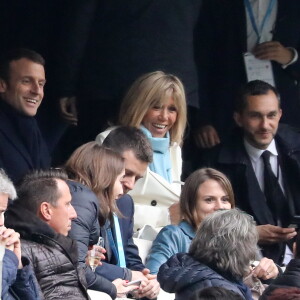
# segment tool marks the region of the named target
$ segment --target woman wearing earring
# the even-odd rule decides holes
[[[184,90],[182,83],[176,76],[159,71],[148,73],[138,78],[132,85],[128,91],[122,103],[119,115],[119,125],[130,126],[141,128],[151,143],[154,154],[153,161],[150,165],[144,177],[137,182],[134,188],[130,193],[135,203],[135,230],[141,229],[145,224],[150,225],[155,228],[164,226],[170,223],[168,208],[173,204],[178,202],[181,189],[181,177],[182,167],[181,148],[183,136],[186,125],[186,102]],[[96,140],[102,142],[104,139],[113,128],[109,128],[108,130],[98,135]]]

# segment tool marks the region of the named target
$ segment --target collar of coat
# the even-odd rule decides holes
[[[6,227],[14,229],[16,232],[20,233],[21,239],[32,241],[40,244],[44,244],[52,247],[59,246],[64,253],[69,256],[70,260],[75,264],[77,264],[78,256],[76,241],[68,237],[61,234],[55,232],[47,223],[43,221],[36,215],[19,204],[19,200],[15,200],[9,207],[5,214],[5,221]]]
[[[240,128],[236,128],[233,132],[229,139],[225,141],[225,143],[220,145],[218,159],[218,163],[233,164],[247,164],[247,155],[244,146],[243,137],[243,133]],[[300,130],[291,127],[285,124],[280,124],[277,132],[275,136],[275,141],[281,152],[291,157],[294,153],[300,152]]]

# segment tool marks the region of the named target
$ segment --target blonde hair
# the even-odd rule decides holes
[[[185,93],[183,85],[179,78],[171,74],[167,74],[161,71],[148,73],[143,75],[137,79],[135,81],[129,89],[121,105],[119,116],[119,121],[120,125],[127,126],[140,127],[144,117],[149,109],[158,104],[164,103],[168,97],[172,97],[174,99],[174,103],[177,110],[177,117],[176,121],[170,130],[170,136],[171,142],[176,142],[181,145],[187,120],[187,113]]]
[[[105,219],[113,212],[120,214],[116,206],[116,204],[113,198],[113,187],[118,175],[121,173],[124,168],[124,159],[117,153],[110,149],[103,147],[96,142],[89,142],[76,149],[66,163],[65,168],[69,176],[69,178],[77,181],[89,187],[97,196],[99,200],[101,215],[99,218],[101,223],[105,222]]]

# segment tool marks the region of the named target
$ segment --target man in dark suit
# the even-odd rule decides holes
[[[117,206],[124,217],[118,218],[120,228],[126,263],[126,267],[131,270],[131,274],[125,274],[126,277],[124,278],[124,269],[117,265],[119,258],[114,255],[113,251],[108,251],[112,253],[107,253],[109,265],[104,263],[101,267],[97,268],[96,272],[109,279],[113,280],[119,277],[120,278],[132,280],[146,280],[149,284],[140,286],[139,294],[139,298],[145,297],[149,299],[153,299],[157,297],[160,288],[155,276],[150,275],[150,270],[146,269],[140,258],[137,247],[133,242],[134,204],[130,195],[126,194],[117,200]],[[152,161],[153,152],[148,140],[145,136],[139,129],[131,127],[119,127],[111,131],[103,142],[103,146],[111,149],[121,154],[125,162],[125,174],[122,182],[124,193],[126,193],[132,190],[137,180],[144,176],[149,163]],[[105,230],[107,233],[107,225],[114,227],[117,224],[105,224]],[[117,246],[117,239],[114,235],[114,241]],[[101,233],[104,231],[101,228]]]
[[[45,168],[50,166],[50,158],[47,146],[34,117],[43,99],[45,82],[44,59],[37,53],[33,51],[25,49],[17,49],[7,53],[1,60],[0,65],[0,158],[1,166],[7,173],[11,179],[15,182],[22,178],[29,170]]]
[[[240,128],[234,132],[230,139],[213,149],[205,163],[222,171],[229,177],[232,183],[236,199],[237,206],[253,216],[258,225],[259,243],[262,248],[264,256],[271,258],[277,263],[287,263],[292,256],[290,249],[286,246],[287,242],[297,234],[294,228],[287,228],[292,222],[292,217],[300,212],[300,190],[299,186],[300,174],[300,133],[293,128],[283,124],[279,125],[282,112],[280,106],[280,102],[277,90],[265,82],[256,80],[250,82],[245,86],[237,100],[234,116],[234,120]],[[271,190],[267,188],[268,180],[266,173],[268,168],[264,160],[264,152],[269,153],[269,160],[274,180]],[[271,194],[277,188],[276,195]],[[273,199],[269,198],[270,192]]]
[[[254,0],[247,0],[252,8],[255,21],[259,30],[267,13],[267,20],[258,38],[255,32],[243,0],[205,0],[203,4],[202,14],[199,18],[201,25],[196,38],[198,45],[196,55],[199,65],[199,72],[203,75],[201,84],[202,90],[206,92],[206,96],[201,99],[202,126],[199,135],[201,146],[205,148],[209,148],[217,144],[227,136],[234,125],[232,118],[235,94],[239,87],[247,82],[245,67],[243,59],[243,52],[251,52],[259,59],[266,59],[271,61],[274,75],[275,84],[281,96],[281,105],[284,113],[281,121],[296,127],[300,127],[300,93],[299,89],[300,69],[300,62],[298,55],[300,48],[300,2],[296,0],[276,0],[271,8],[271,12],[268,17],[267,11],[270,1]]]

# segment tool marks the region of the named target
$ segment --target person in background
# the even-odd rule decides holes
[[[145,225],[150,225],[155,228],[164,226],[170,223],[168,208],[173,204],[178,202],[181,189],[181,180],[182,166],[181,149],[187,116],[185,94],[183,85],[179,78],[171,74],[167,74],[161,71],[148,73],[143,75],[136,80],[129,89],[121,105],[118,124],[124,126],[133,126],[142,130],[149,140],[153,150],[153,161],[151,162],[143,179],[138,182],[130,193],[133,198],[135,205],[135,230],[141,229]],[[112,128],[96,136],[96,141],[102,142]],[[178,221],[178,215],[176,215],[174,221]]]
[[[233,186],[237,207],[252,215],[257,223],[259,235],[259,244],[265,257],[272,258],[276,264],[286,265],[293,256],[289,241],[296,236],[296,228],[288,228],[294,215],[300,215],[300,188],[298,183],[300,179],[300,137],[299,130],[279,123],[282,115],[281,102],[277,89],[262,80],[253,80],[242,87],[236,99],[235,111],[233,116],[237,126],[228,139],[210,152],[207,156],[202,158],[203,161],[201,165],[215,168],[227,175]]]
[[[28,172],[32,170],[50,167],[50,156],[47,144],[34,117],[36,115],[44,97],[44,86],[46,82],[44,66],[45,62],[41,55],[31,50],[25,49],[17,49],[8,52],[0,58],[0,136],[1,140],[0,149],[0,167],[4,169],[11,179],[15,182],[19,180]]]
[[[2,285],[1,298],[2,300],[21,299],[37,300],[41,299],[38,293],[39,288],[36,283],[36,279],[28,258],[22,255],[21,248],[20,235],[12,229],[6,228],[4,225],[4,214],[7,208],[9,199],[14,200],[17,195],[13,184],[2,169],[0,169],[0,240],[1,246],[5,247],[5,250],[2,265]]]

